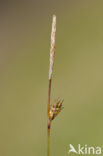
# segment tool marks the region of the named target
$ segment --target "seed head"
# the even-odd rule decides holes
[[[51,106],[49,116],[51,121],[52,120],[59,114],[59,111],[60,113],[63,108],[62,104],[63,102],[63,100],[57,99],[55,103]]]

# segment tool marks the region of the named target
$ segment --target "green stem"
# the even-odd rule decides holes
[[[48,131],[48,156],[50,156],[50,128]]]
[[[51,125],[51,121],[49,119],[48,124],[48,143],[47,152],[47,156],[50,156],[50,131]]]

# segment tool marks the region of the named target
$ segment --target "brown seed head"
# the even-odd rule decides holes
[[[59,113],[59,111],[60,113],[63,108],[62,104],[63,102],[63,100],[61,101],[62,100],[58,100],[51,106],[50,111],[50,120],[53,120]]]

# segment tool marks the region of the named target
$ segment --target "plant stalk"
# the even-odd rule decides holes
[[[51,125],[51,121],[49,119],[48,124],[48,152],[47,150],[48,156],[50,156],[50,135]]]
[[[48,96],[48,109],[47,107],[48,115],[48,129],[47,127],[48,135],[48,143],[47,152],[47,156],[50,156],[50,136],[51,122],[52,120],[50,118],[50,108],[51,110],[50,103],[51,89],[52,74],[54,61],[55,48],[55,44],[56,30],[56,17],[57,16],[53,15],[52,26],[51,36],[51,40],[50,55],[50,59],[49,74],[49,81]]]

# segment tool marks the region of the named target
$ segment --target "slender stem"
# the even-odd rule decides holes
[[[51,80],[50,78],[49,83],[48,96],[48,128],[47,126],[48,134],[48,143],[47,152],[47,156],[50,156],[50,131],[51,125],[50,116],[49,112],[50,114],[50,102],[51,88]]]
[[[50,156],[50,133],[51,125],[51,121],[49,119],[48,124],[48,146],[47,151],[48,149],[47,153],[47,156]]]
[[[47,150],[48,156],[50,156],[50,129],[48,129],[48,152]]]
[[[48,118],[49,118],[50,106],[50,101],[51,89],[51,80],[50,78],[49,82],[48,95]]]

